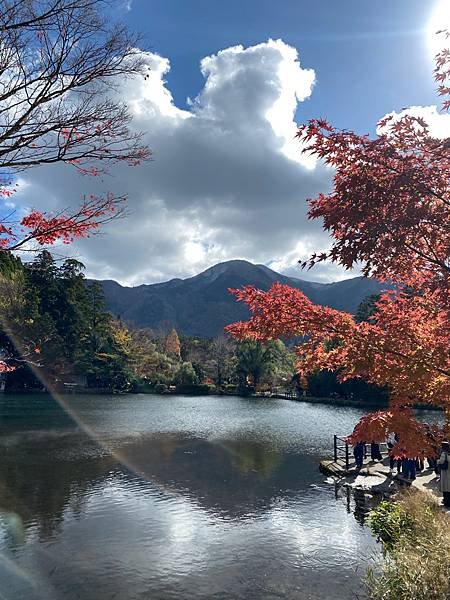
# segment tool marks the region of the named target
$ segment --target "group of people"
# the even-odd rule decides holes
[[[359,441],[354,447],[353,452],[354,456],[356,465],[358,469],[362,467],[364,460],[367,456],[367,446],[366,442]],[[383,457],[382,456],[380,448],[380,444],[375,442],[371,442],[370,447],[370,455],[372,461],[381,461]]]
[[[431,455],[427,457],[428,468],[435,471],[440,477],[440,488],[443,494],[444,506],[450,508],[450,471],[449,467],[450,455],[450,443],[447,441],[443,441],[439,452],[439,445],[435,445],[435,450]],[[386,440],[389,452],[390,466],[390,472],[391,474],[396,466],[397,474],[412,481],[416,478],[417,473],[425,469],[424,459],[418,457],[412,458],[405,455],[394,458],[394,446],[399,443],[398,436],[394,433],[390,433]],[[353,451],[356,467],[360,469],[368,452],[366,443],[361,441],[354,446]],[[383,458],[381,452],[379,443],[372,441],[370,445],[370,455],[372,461],[381,461]]]

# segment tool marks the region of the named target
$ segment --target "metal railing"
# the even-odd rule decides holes
[[[334,434],[334,462],[337,463],[341,461],[345,462],[345,466],[346,470],[349,470],[349,445],[345,438],[342,438]]]
[[[347,437],[341,437],[334,434],[334,462],[337,463],[341,462],[345,464],[346,471],[348,471],[350,467],[350,446],[347,441],[346,442]],[[382,456],[388,456],[389,450],[385,442],[379,443],[380,449]],[[353,455],[351,461],[354,462]]]

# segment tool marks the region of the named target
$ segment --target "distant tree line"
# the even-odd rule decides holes
[[[212,339],[179,335],[171,324],[162,325],[158,330],[136,329],[106,311],[103,292],[100,284],[85,280],[83,264],[71,258],[58,263],[47,250],[43,250],[30,262],[23,262],[8,251],[0,253],[0,358],[7,359],[13,370],[2,374],[5,391],[67,390],[164,392],[175,390],[181,393],[207,393],[213,391],[247,394],[288,389],[301,395],[304,391],[295,375],[296,357],[292,349],[279,340],[265,343],[249,340],[237,342],[222,335]],[[324,371],[311,375],[305,393],[317,396],[343,396],[366,399],[379,399],[385,393],[361,381],[338,383],[337,374]],[[361,319],[370,314],[370,301],[361,307]]]

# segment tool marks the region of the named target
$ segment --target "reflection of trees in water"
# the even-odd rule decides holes
[[[75,517],[82,514],[84,504],[93,486],[106,477],[115,461],[112,456],[106,456],[91,458],[81,458],[78,452],[75,460],[58,458],[58,450],[67,450],[68,443],[75,445],[93,444],[89,440],[78,437],[62,442],[46,439],[31,443],[27,442],[3,449],[0,464],[0,511],[7,523],[14,521],[18,529],[21,522],[35,525],[40,539],[47,539],[56,533],[66,510],[70,509]]]
[[[251,440],[212,440],[185,438],[176,433],[115,441],[114,452],[106,454],[90,439],[78,432],[53,438],[47,437],[37,440],[32,437],[9,448],[4,446],[0,466],[0,513],[17,515],[28,526],[32,526],[42,540],[55,535],[69,510],[72,517],[80,516],[85,509],[85,504],[95,488],[103,485],[108,480],[133,476],[133,492],[144,496],[153,493],[156,487],[181,496],[215,515],[235,519],[246,518],[250,515],[261,514],[270,509],[278,498],[286,493],[306,493],[311,479],[311,472],[317,472],[315,457],[281,453],[267,443]]]
[[[278,467],[282,460],[282,455],[274,450],[259,442],[240,442],[227,442],[223,447],[227,449],[231,456],[231,462],[233,467],[242,474],[255,473],[261,478],[265,479],[271,476],[274,470]]]
[[[289,494],[302,491],[309,487],[311,479],[318,471],[315,457],[281,453],[267,442],[254,440],[231,440],[182,438],[177,434],[161,434],[123,447],[120,452],[124,462],[136,472],[167,490],[177,493],[194,502],[203,509],[216,515],[234,519],[239,519],[269,510],[275,501],[289,490]]]
[[[240,480],[244,476],[252,476],[256,479],[266,479],[270,477],[283,460],[283,455],[262,442],[252,441],[228,441],[181,438],[174,434],[165,434],[146,439],[142,439],[136,444],[130,444],[120,449],[120,455],[123,460],[131,469],[149,479],[157,474],[164,480],[188,482],[195,484],[202,484],[209,481],[217,475],[222,479],[227,476],[229,480]]]

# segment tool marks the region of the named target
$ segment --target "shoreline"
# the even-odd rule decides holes
[[[370,408],[378,408],[376,409],[389,406],[384,403],[378,403],[367,401],[360,401],[353,399],[306,396],[297,397],[285,394],[260,395],[254,394],[244,395],[236,393],[211,393],[201,394],[193,392],[191,393],[172,391],[160,394],[152,391],[144,392],[119,392],[111,390],[95,389],[84,388],[77,390],[54,390],[53,392],[49,390],[18,390],[4,391],[0,394],[0,398],[16,395],[62,395],[67,396],[84,394],[91,395],[149,395],[180,396],[191,397],[189,396],[220,397],[225,397],[229,396],[247,398],[266,400],[276,399],[287,400],[295,402],[355,407]]]
[[[91,395],[155,395],[180,396],[189,397],[193,396],[216,397],[224,397],[231,396],[245,398],[268,400],[275,399],[288,400],[294,402],[313,404],[321,404],[326,405],[379,410],[388,408],[388,404],[381,402],[375,402],[368,400],[359,400],[343,398],[338,398],[307,396],[296,397],[286,394],[259,395],[253,394],[247,395],[243,395],[236,393],[206,393],[206,394],[171,391],[167,393],[159,394],[155,392],[122,392],[91,388],[76,390],[58,390],[53,392],[48,390],[24,390],[2,391],[0,394],[0,398],[15,395],[62,395],[67,396],[84,394]],[[419,410],[441,411],[440,407],[424,404],[414,405],[413,408]]]

